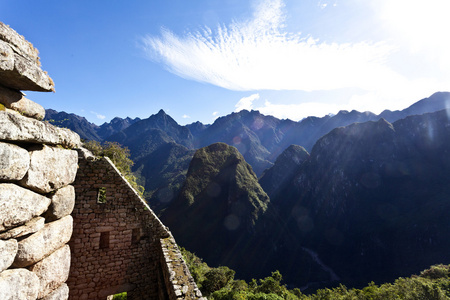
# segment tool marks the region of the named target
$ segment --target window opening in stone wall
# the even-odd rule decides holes
[[[139,243],[139,242],[141,238],[141,232],[140,228],[134,228],[136,229],[132,229],[132,244],[136,244]]]
[[[101,249],[108,249],[110,245],[110,232],[101,232],[100,238],[100,242],[99,247]]]
[[[106,188],[104,187],[102,187],[98,189],[97,202],[98,203],[102,204],[106,203]]]

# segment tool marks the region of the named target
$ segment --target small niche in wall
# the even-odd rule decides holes
[[[110,246],[110,232],[101,232],[100,238],[100,242],[99,247],[101,249],[108,249]]]
[[[135,228],[133,229],[132,230],[132,244],[135,244],[139,243],[139,242],[141,238],[141,229],[139,228]]]
[[[97,199],[97,203],[103,204],[106,203],[106,188],[104,187],[102,187],[98,189]]]

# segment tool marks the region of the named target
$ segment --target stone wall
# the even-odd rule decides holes
[[[69,299],[100,299],[105,300],[108,296],[127,291],[128,299],[199,299],[201,295],[192,278],[170,233],[148,206],[139,196],[108,158],[95,158],[86,151],[80,151],[79,168],[74,185],[76,190],[76,198],[75,207],[72,215],[74,219],[74,231],[70,244],[72,251],[72,262],[68,283],[70,290]],[[174,268],[167,267],[174,261],[165,258],[163,253],[169,253],[161,247],[165,241],[171,241],[170,254],[178,260],[177,275],[173,275]]]
[[[26,98],[20,90],[49,91],[53,90],[53,81],[40,69],[37,50],[21,36],[4,24],[0,22],[0,299],[68,299],[68,287],[65,283],[69,275],[69,268],[71,257],[68,242],[72,233],[73,220],[70,215],[75,199],[74,188],[70,184],[74,181],[77,170],[77,152],[71,149],[80,146],[80,139],[78,135],[66,129],[57,128],[42,121],[45,111],[43,107]]]

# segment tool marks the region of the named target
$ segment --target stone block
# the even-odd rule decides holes
[[[30,157],[27,150],[15,145],[7,143],[0,142],[0,180],[14,181],[15,180],[21,180],[25,175],[28,170],[30,163]]]
[[[24,115],[35,119],[40,120],[44,119],[45,115],[45,109],[40,105],[26,98],[25,98],[24,94],[19,91],[13,90],[6,88],[0,86],[0,103],[6,107],[14,110]]]
[[[44,227],[45,219],[46,218],[40,217],[36,217],[27,222],[23,225],[9,230],[5,232],[0,234],[0,239],[20,238],[21,237],[38,231]]]
[[[0,272],[1,272],[7,269],[13,262],[16,255],[18,249],[18,245],[16,240],[12,239],[11,240],[5,241],[0,240]]]
[[[79,135],[66,128],[59,128],[50,124],[50,123],[40,121],[23,116],[14,110],[7,109],[4,111],[0,111],[0,127],[5,129],[0,131],[0,139],[8,141],[20,141],[34,143],[39,143],[57,145],[61,145],[70,148],[77,148],[81,146],[81,141]]]
[[[52,292],[40,300],[67,300],[69,296],[69,289],[67,285],[68,284],[63,283],[62,285]]]
[[[28,299],[32,300],[36,299],[39,289],[39,279],[37,275],[25,269],[14,269],[10,270],[6,270],[0,273],[0,299],[10,300],[21,299],[28,300]]]
[[[3,85],[14,89],[21,90],[46,91],[54,91],[54,84],[51,79],[40,67],[38,56],[38,51],[20,35],[12,29],[4,24],[0,22],[0,81]]]
[[[0,40],[1,40],[9,44],[14,50],[14,51],[31,60],[38,64],[39,64],[39,53],[37,49],[21,35],[4,23],[0,22]]]
[[[56,250],[60,248],[68,242],[72,234],[73,226],[73,220],[71,216],[67,216],[59,220],[44,225],[44,228],[19,242],[18,246],[18,250],[13,266],[18,267],[25,267],[37,263],[45,257],[50,255]]]
[[[40,287],[38,295],[38,298],[42,298],[46,296],[59,287],[63,283],[68,279],[69,274],[71,257],[69,245],[65,245],[37,263],[29,267],[28,269],[37,275],[40,280]]]
[[[0,184],[0,231],[21,225],[44,212],[48,207],[51,201],[50,199],[14,184],[8,183]]]
[[[73,186],[69,185],[64,187],[57,190],[51,197],[51,203],[46,213],[45,214],[45,218],[49,221],[53,221],[61,218],[71,214],[73,210],[75,203],[75,190]]]
[[[78,166],[78,153],[74,150],[63,149],[44,145],[40,145],[30,149],[30,166],[28,172],[20,183],[26,187],[41,193],[48,193],[70,184],[75,180],[75,178]]]

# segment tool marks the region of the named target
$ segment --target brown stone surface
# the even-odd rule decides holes
[[[60,145],[70,148],[77,148],[81,146],[81,143],[79,135],[73,132],[68,129],[56,127],[46,122],[39,121],[34,119],[23,116],[19,113],[13,110],[6,109],[5,111],[0,111],[0,128],[6,128],[9,130],[0,130],[0,140],[26,142],[43,144]]]
[[[18,246],[17,241],[13,239],[10,240],[6,241],[4,241],[0,240],[0,272],[1,272],[8,268],[13,262],[17,252]]]
[[[40,105],[28,99],[19,91],[13,90],[0,86],[0,103],[6,107],[14,110],[24,115],[35,119],[40,120],[44,119],[45,115],[45,109]]]
[[[67,280],[69,275],[71,255],[69,246],[67,245],[59,249],[54,252],[53,253],[37,263],[27,268],[34,273],[39,277],[40,281],[40,287],[38,295],[38,298],[42,298],[49,294]]]
[[[62,285],[52,292],[40,300],[67,300],[69,296],[69,289],[67,285],[68,284],[63,283]]]
[[[51,200],[46,197],[14,184],[8,183],[0,184],[0,231],[4,231],[6,229],[15,227],[23,224],[35,217],[40,215],[47,209],[50,204]]]
[[[15,145],[7,143],[0,142],[0,180],[10,181],[21,180],[25,175],[28,170],[30,163],[30,157],[27,150]]]
[[[54,84],[51,79],[40,67],[38,56],[38,51],[20,35],[12,29],[4,24],[0,22],[0,83],[4,86],[14,89],[19,90],[48,91],[54,91]]]
[[[57,190],[56,193],[51,196],[52,201],[45,215],[46,219],[50,221],[56,220],[71,214],[74,207],[75,201],[75,188],[70,185]]]
[[[161,248],[160,239],[170,237],[170,233],[151,210],[119,173],[109,159],[86,159],[82,157],[79,161],[79,169],[75,183],[76,195],[75,207],[72,215],[74,219],[74,232],[70,242],[72,253],[72,259],[70,275],[67,283],[70,289],[69,299],[82,299],[103,300],[109,295],[127,291],[127,299],[177,299],[172,297],[176,293],[175,285],[169,283],[170,275]],[[178,291],[183,295],[194,295],[193,299],[200,299],[201,295],[192,278],[187,275],[177,282],[181,287]],[[106,189],[106,203],[97,203],[98,191],[101,187]],[[181,266],[184,273],[187,269],[178,250],[178,256],[177,266]]]
[[[38,231],[44,227],[45,219],[46,218],[40,217],[36,217],[27,222],[23,225],[9,230],[0,234],[0,239],[20,238],[21,237]]]
[[[69,241],[72,234],[73,224],[73,220],[71,216],[67,216],[59,220],[44,225],[44,228],[39,231],[20,241],[18,245],[18,250],[13,266],[18,267],[26,267],[38,262],[55,251],[63,246]]]
[[[28,172],[20,183],[26,187],[41,193],[48,193],[72,183],[75,179],[77,169],[78,155],[76,151],[43,145],[30,148],[30,166]]]
[[[39,279],[37,275],[25,269],[14,269],[12,270],[6,270],[0,273],[0,299],[5,300],[35,300],[37,296],[39,288]]]

